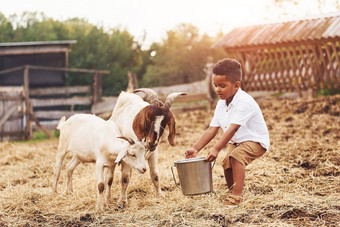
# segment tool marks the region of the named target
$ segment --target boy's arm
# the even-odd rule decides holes
[[[227,130],[213,147],[214,148],[211,148],[206,158],[206,160],[211,162],[215,160],[217,158],[219,151],[223,148],[224,148],[234,135],[238,129],[239,129],[240,125],[234,124],[230,124],[229,128]]]
[[[186,154],[185,152],[186,158],[192,158],[196,157],[197,153],[206,145],[215,137],[218,131],[219,127],[212,127],[210,126],[203,134],[197,142],[196,142],[192,148],[187,149]]]

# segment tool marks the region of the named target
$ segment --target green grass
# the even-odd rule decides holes
[[[43,132],[41,131],[36,131],[38,132],[33,132],[32,139],[33,140],[21,141],[23,142],[27,142],[31,141],[34,142],[47,140],[49,139],[47,135]],[[51,134],[57,138],[59,137],[60,133],[60,132],[56,130],[49,131]]]
[[[37,142],[42,141],[49,140],[48,136],[42,131],[35,131],[37,132],[33,132],[32,139],[30,140],[24,140],[26,139],[18,140],[12,140],[8,139],[8,142],[13,143],[26,143]],[[59,130],[51,130],[49,131],[55,138],[59,138],[60,134]]]
[[[282,93],[279,92],[277,93],[275,93],[271,94],[271,97],[279,97],[283,94],[285,93],[281,92]]]
[[[317,91],[317,97],[322,96],[328,96],[333,95],[340,94],[340,89],[321,89]]]

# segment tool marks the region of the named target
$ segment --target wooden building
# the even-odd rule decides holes
[[[262,90],[283,92],[284,91],[297,91],[301,96],[302,90],[313,90],[314,92],[319,89],[338,89],[340,81],[340,13],[335,14],[303,19],[264,24],[245,27],[239,27],[232,30],[213,45],[213,48],[224,48],[229,57],[237,59],[242,63],[243,70],[242,87],[248,91],[257,91]]]
[[[52,137],[47,128],[54,128],[61,117],[64,116],[68,117],[76,113],[91,112],[91,106],[101,100],[102,92],[102,74],[106,74],[110,72],[106,70],[68,68],[68,55],[71,45],[75,44],[76,40],[68,40],[66,41],[21,42],[17,43],[0,43],[0,141],[9,139],[11,140],[30,139],[34,128],[43,130],[47,135]],[[76,75],[81,76],[84,74],[92,74],[92,84],[72,87],[66,86],[66,76],[73,76]]]
[[[68,67],[68,56],[71,45],[77,42],[74,40],[67,40],[65,41],[51,41],[29,42],[0,43],[0,71],[11,69],[25,65],[32,65],[54,67]],[[30,73],[29,83],[30,87],[65,86],[65,72],[59,71],[40,70],[32,69]],[[0,77],[0,86],[16,86],[24,84],[22,72],[18,71],[12,71]]]

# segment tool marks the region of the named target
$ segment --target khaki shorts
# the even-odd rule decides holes
[[[246,166],[252,162],[254,160],[262,156],[266,151],[266,149],[261,146],[258,142],[248,141],[238,144],[237,145],[229,143],[227,146],[227,153],[225,158],[222,163],[222,166],[224,170],[231,168],[230,156],[231,157],[232,157],[242,164],[242,165]]]

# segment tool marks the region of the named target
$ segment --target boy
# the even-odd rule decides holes
[[[223,204],[229,206],[237,206],[242,200],[242,192],[244,184],[245,174],[245,167],[257,158],[261,157],[269,148],[270,144],[268,130],[261,111],[254,99],[240,88],[241,84],[241,66],[238,61],[231,59],[222,59],[215,64],[213,68],[213,80],[216,93],[220,99],[216,106],[214,116],[209,127],[195,144],[192,148],[187,149],[185,154],[187,158],[191,158],[196,157],[197,153],[209,143],[216,135],[219,128],[222,128],[223,134],[216,144],[209,150],[206,160],[212,162],[217,158],[219,151],[227,145],[227,154],[222,164],[226,181],[228,186],[232,193]]]

